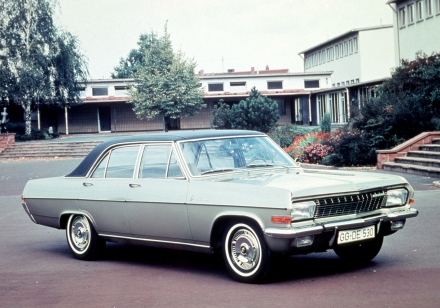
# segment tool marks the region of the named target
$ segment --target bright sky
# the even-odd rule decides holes
[[[89,69],[92,79],[108,78],[121,57],[126,57],[131,49],[137,48],[137,42],[141,33],[155,32],[162,36],[166,20],[174,50],[182,50],[188,58],[194,58],[197,64],[197,71],[203,69],[205,73],[220,72],[233,68],[237,71],[248,70],[252,67],[263,70],[267,65],[272,69],[288,68],[292,72],[303,72],[302,60],[297,54],[302,51],[355,28],[367,27],[392,23],[393,12],[384,0],[59,0],[58,21],[62,27],[78,37],[82,51],[88,59]]]

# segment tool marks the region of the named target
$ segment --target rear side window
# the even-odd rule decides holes
[[[133,178],[135,166],[140,146],[130,146],[126,147],[122,147],[114,149],[108,154],[104,158],[100,163],[94,172],[92,176],[94,178]]]

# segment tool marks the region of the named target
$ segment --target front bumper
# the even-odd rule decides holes
[[[299,237],[322,234],[328,232],[333,232],[334,234],[328,245],[332,246],[336,234],[338,230],[345,230],[366,227],[372,225],[377,225],[376,232],[379,233],[381,224],[387,222],[399,221],[418,216],[418,211],[412,208],[404,210],[378,214],[373,216],[362,218],[340,220],[319,224],[300,227],[280,228],[268,228],[264,230],[269,247],[274,251],[285,252],[290,248],[292,240]]]

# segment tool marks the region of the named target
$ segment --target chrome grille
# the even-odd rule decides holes
[[[354,195],[340,196],[316,199],[314,201],[316,205],[315,218],[322,218],[364,213],[376,210],[386,204],[387,197],[385,190],[380,190]]]

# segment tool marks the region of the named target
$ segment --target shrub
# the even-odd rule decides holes
[[[232,125],[230,120],[231,116],[231,109],[229,105],[227,104],[221,99],[219,102],[218,106],[215,106],[213,112],[213,121],[212,123],[215,128],[222,129],[231,129]]]
[[[298,136],[294,138],[293,144],[286,148],[285,149],[286,153],[287,153],[291,156],[296,159],[302,159],[302,155],[306,147],[307,147],[315,143],[320,143],[328,138],[328,134],[324,134],[321,132],[311,132],[304,135]]]
[[[329,112],[325,113],[321,121],[321,125],[320,125],[322,133],[329,133],[331,130],[331,116]]]
[[[301,157],[301,161],[305,163],[310,163],[319,164],[322,162],[323,158],[329,155],[333,150],[331,146],[324,144],[319,143],[315,143],[305,147],[303,153]]]
[[[287,148],[288,147],[292,144],[295,137],[307,134],[307,133],[314,132],[314,131],[304,127],[290,124],[291,125],[282,126],[278,126],[271,130],[268,134],[269,136],[283,148]]]
[[[375,164],[376,158],[375,150],[371,149],[367,139],[365,139],[363,134],[358,130],[348,131],[338,130],[328,139],[323,143],[333,148],[333,153],[330,153],[329,157],[325,157],[322,161],[322,163],[327,165],[342,166],[371,165]]]

